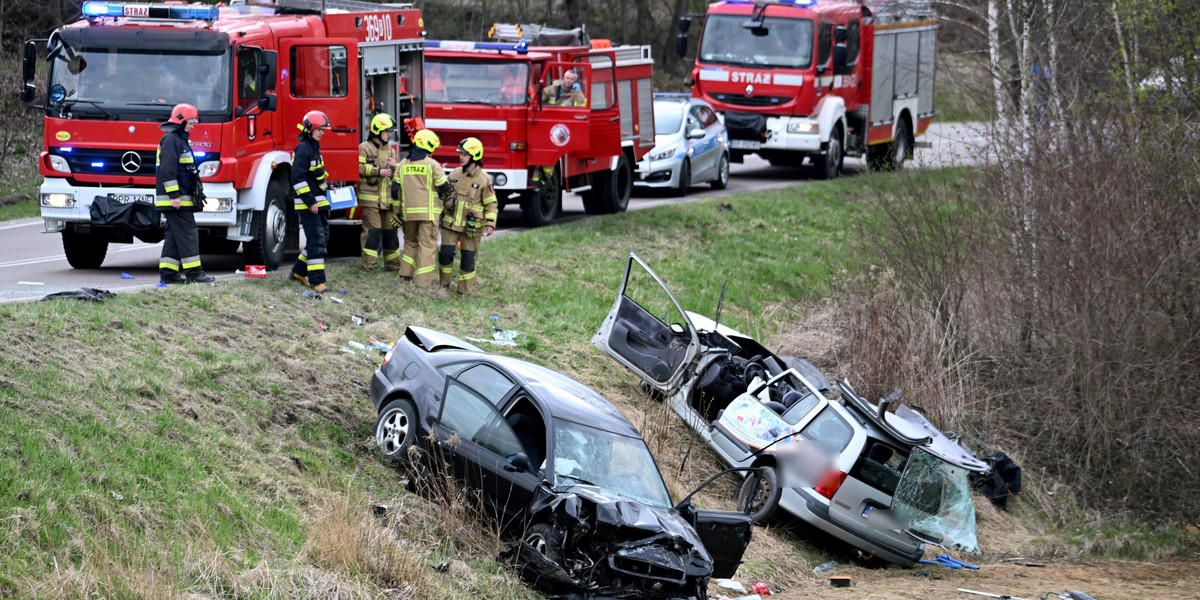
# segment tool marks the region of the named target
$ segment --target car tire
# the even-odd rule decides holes
[[[563,565],[562,536],[552,525],[545,523],[538,523],[529,527],[523,538],[523,543],[529,546],[546,558],[557,565]]]
[[[680,167],[679,180],[679,184],[671,190],[673,196],[680,197],[685,197],[690,186],[692,174],[689,160],[684,159]]]
[[[718,164],[717,177],[709,183],[712,190],[722,190],[726,188],[728,184],[730,173],[730,161],[728,155],[722,154]]]
[[[737,507],[744,513],[750,515],[756,524],[764,524],[770,521],[777,512],[782,490],[779,485],[778,476],[775,469],[770,466],[763,466],[756,487],[753,473],[747,478],[738,494]]]
[[[417,428],[417,412],[412,402],[406,399],[398,399],[389,402],[379,414],[375,427],[375,438],[385,461],[394,466],[398,465],[407,454],[409,448],[414,445],[418,435]]]

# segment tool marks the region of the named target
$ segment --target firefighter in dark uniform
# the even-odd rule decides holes
[[[161,282],[167,284],[192,283],[206,283],[215,281],[215,277],[205,273],[201,265],[198,235],[194,212],[203,208],[201,184],[188,138],[199,118],[197,109],[191,104],[181,103],[172,108],[169,120],[159,126],[167,133],[161,138],[156,155],[156,191],[155,208],[164,214],[166,226],[159,268]]]
[[[443,211],[443,202],[441,198],[453,193],[453,187],[448,183],[443,167],[430,156],[440,145],[440,140],[435,133],[427,129],[420,129],[413,137],[413,148],[405,159],[401,161],[393,176],[400,186],[398,197],[403,199],[403,209],[404,251],[399,275],[401,279],[410,280],[418,287],[428,287],[432,285],[437,263],[439,222]]]
[[[471,293],[474,285],[480,236],[490,236],[494,231],[497,214],[497,202],[491,178],[482,168],[483,144],[478,138],[470,137],[461,141],[457,149],[461,166],[453,170],[447,177],[455,192],[452,200],[446,202],[442,220],[441,241],[439,260],[441,285],[448,287],[454,282],[453,267],[456,249],[461,250],[457,290],[461,294]]]
[[[306,113],[298,127],[301,131],[298,137],[300,141],[294,151],[291,172],[291,181],[295,195],[294,208],[298,213],[306,240],[306,245],[292,268],[292,277],[312,287],[318,293],[323,292],[326,286],[325,261],[330,204],[326,194],[328,189],[327,178],[320,152],[319,140],[330,128],[330,119],[322,112],[314,110]]]
[[[365,271],[373,268],[382,253],[385,270],[399,270],[401,263],[401,253],[398,232],[391,224],[393,220],[393,205],[390,196],[390,182],[396,164],[392,148],[388,142],[395,124],[389,115],[381,113],[374,116],[370,123],[370,137],[359,146],[359,171],[360,179],[357,198],[362,217],[363,231],[361,238],[362,257],[361,266]]]

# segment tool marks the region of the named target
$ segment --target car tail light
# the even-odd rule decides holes
[[[818,481],[814,491],[831,500],[847,476],[847,473],[834,469],[825,473]]]

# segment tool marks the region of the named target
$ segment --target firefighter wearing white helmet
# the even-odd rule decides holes
[[[363,228],[360,241],[362,250],[361,265],[364,270],[370,270],[382,256],[385,270],[398,270],[401,265],[401,251],[397,229],[390,225],[393,220],[393,201],[390,195],[390,181],[395,169],[396,163],[392,147],[389,143],[395,123],[387,113],[379,113],[370,120],[370,137],[359,145],[359,181],[357,197]]]
[[[481,236],[490,236],[494,230],[497,216],[497,202],[491,178],[482,168],[484,148],[480,139],[469,137],[461,141],[457,148],[461,166],[451,171],[447,178],[454,187],[454,201],[446,203],[442,220],[441,245],[439,256],[440,280],[441,285],[448,287],[454,283],[454,261],[456,250],[461,250],[457,288],[457,293],[466,294],[473,290],[479,246]]]
[[[332,126],[326,113],[314,110],[305,114],[300,125],[299,143],[294,151],[290,178],[294,191],[294,208],[297,212],[304,232],[306,244],[293,266],[292,273],[293,278],[312,287],[317,293],[324,292],[326,285],[325,262],[330,204],[326,194],[328,187],[319,141]]]
[[[203,208],[203,193],[195,159],[188,141],[189,134],[199,119],[198,110],[191,104],[181,103],[172,108],[168,121],[159,126],[165,133],[160,141],[156,155],[156,189],[155,208],[163,213],[166,223],[159,267],[161,283],[167,284],[212,282],[216,278],[205,273],[201,265],[198,236],[194,212]]]
[[[413,135],[413,148],[405,159],[400,162],[392,178],[401,186],[398,197],[402,199],[404,242],[404,249],[400,271],[400,279],[411,280],[417,287],[428,287],[432,284],[436,268],[438,244],[438,225],[443,209],[443,199],[454,191],[448,182],[443,167],[430,156],[440,145],[439,136],[427,129],[421,129]]]

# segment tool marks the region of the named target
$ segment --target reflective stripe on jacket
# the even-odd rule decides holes
[[[498,205],[491,178],[482,168],[478,167],[471,174],[467,173],[460,167],[454,170],[446,177],[455,188],[454,212],[443,215],[442,226],[457,232],[467,232],[469,216],[479,223],[478,228],[487,225],[495,227]]]
[[[446,184],[447,180],[443,167],[432,158],[427,156],[417,161],[406,158],[399,163],[393,177],[399,180],[402,190],[405,220],[410,221],[438,221],[442,214],[443,204],[437,192],[437,188]]]
[[[298,210],[307,210],[315,204],[322,209],[328,210],[330,204],[325,193],[328,188],[326,181],[327,177],[320,152],[319,143],[310,137],[306,137],[297,146],[294,152],[290,179],[295,193],[294,208]]]
[[[360,177],[357,196],[359,205],[382,208],[390,208],[390,183],[389,179],[380,175],[381,170],[387,168],[387,160],[394,158],[392,147],[378,138],[372,138],[359,145],[359,173]]]
[[[192,210],[196,208],[193,195],[199,178],[193,153],[187,140],[189,135],[181,128],[166,133],[161,139],[156,154],[156,190],[155,207],[159,210],[176,210],[170,201],[178,198],[181,202],[180,210],[185,209]]]

